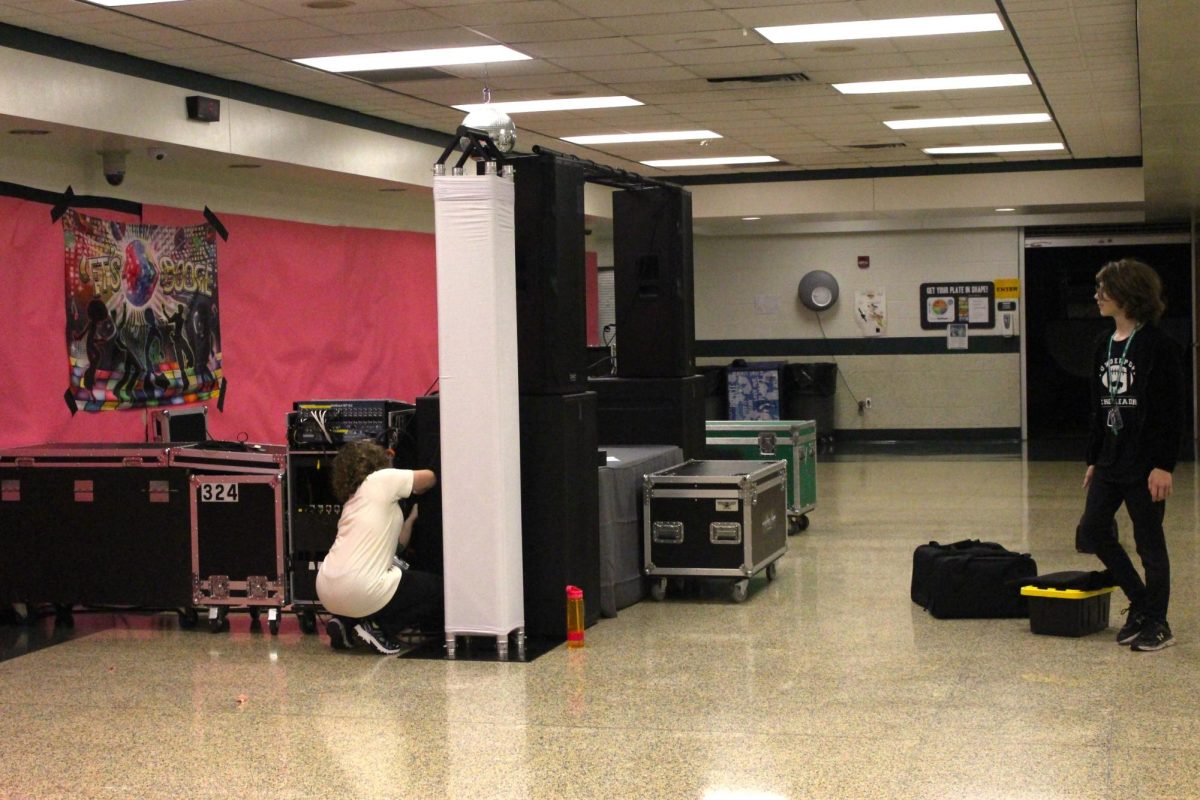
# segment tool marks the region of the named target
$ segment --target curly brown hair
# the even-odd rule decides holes
[[[331,482],[335,497],[339,503],[344,504],[355,492],[369,474],[392,465],[392,460],[388,451],[374,442],[367,440],[359,440],[344,445],[333,460]]]
[[[1141,323],[1158,322],[1166,308],[1161,279],[1153,268],[1135,259],[1126,258],[1105,264],[1096,275],[1097,290],[1117,303],[1126,316]]]

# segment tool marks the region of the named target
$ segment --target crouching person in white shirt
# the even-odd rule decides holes
[[[408,568],[396,555],[406,547],[419,512],[415,504],[406,518],[398,501],[425,492],[436,484],[436,475],[430,470],[392,469],[392,454],[372,441],[356,441],[342,447],[332,463],[332,483],[335,497],[342,505],[336,538],[318,571],[316,589],[320,602],[333,616],[326,626],[334,649],[352,649],[359,640],[383,654],[396,654],[402,649],[396,640],[402,630],[414,628],[431,633],[441,633],[443,626],[443,585],[438,576]]]

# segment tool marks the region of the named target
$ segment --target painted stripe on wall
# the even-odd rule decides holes
[[[868,338],[696,340],[696,357],[733,357],[749,358],[764,357],[870,355],[970,355],[1020,352],[1020,337],[974,336],[969,338],[969,350],[947,350],[945,337],[890,337]]]

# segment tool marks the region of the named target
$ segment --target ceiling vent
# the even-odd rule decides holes
[[[709,77],[706,81],[711,84],[739,83],[748,84],[797,84],[810,83],[811,79],[805,74],[800,72],[778,74],[741,76]]]
[[[848,149],[871,150],[877,150],[900,149],[907,147],[906,143],[900,142],[883,142],[879,143],[867,143],[846,145]]]
[[[400,68],[360,71],[349,74],[350,76],[378,84],[383,84],[456,78],[456,76],[444,71],[430,67],[419,67],[417,68]]]

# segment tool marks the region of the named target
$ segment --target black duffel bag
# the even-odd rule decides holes
[[[1004,547],[996,543],[975,539],[960,541],[944,545],[934,541],[918,547],[914,550],[910,594],[913,602],[926,609],[929,604],[930,589],[934,565],[939,558],[952,553],[966,554],[973,553],[984,554],[1000,552],[1004,553],[1008,552]]]
[[[1028,617],[1027,601],[1020,593],[1020,587],[1037,574],[1036,562],[1030,555],[1013,552],[996,543],[966,540],[948,545],[941,545],[935,542],[917,548],[914,554],[913,579],[911,593],[913,600],[938,618]]]

